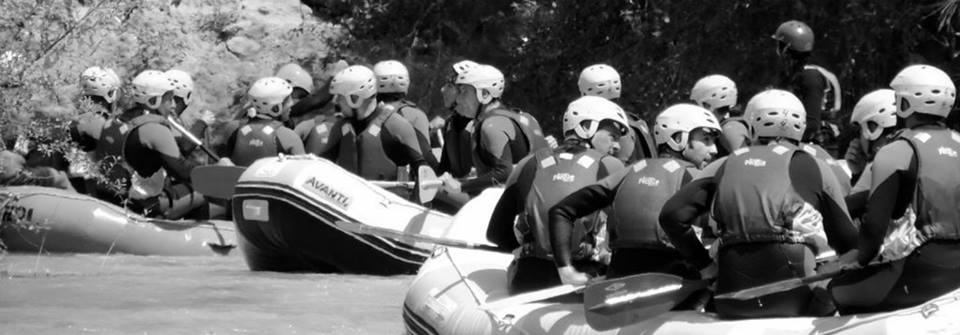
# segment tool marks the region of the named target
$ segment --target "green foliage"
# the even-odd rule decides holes
[[[706,2],[694,0],[661,1],[643,0],[613,1],[538,0],[490,1],[442,0],[428,1],[394,0],[304,0],[321,18],[344,25],[352,38],[346,44],[362,63],[392,58],[406,62],[412,70],[411,98],[435,112],[441,110],[437,92],[455,60],[466,58],[498,66],[509,76],[505,101],[534,113],[551,132],[558,132],[560,115],[567,103],[579,95],[575,82],[582,68],[595,63],[608,63],[620,71],[625,85],[621,105],[650,119],[668,105],[687,100],[689,90],[698,78],[713,73],[727,74],[739,84],[741,104],[746,102],[752,94],[779,83],[779,65],[771,35],[781,22],[791,19],[803,20],[813,28],[817,39],[812,61],[838,74],[843,89],[844,109],[836,121],[844,125],[857,98],[874,89],[886,86],[898,70],[912,62],[926,62],[940,67],[952,74],[960,74],[954,58],[957,54],[957,1],[785,1],[723,0]]]

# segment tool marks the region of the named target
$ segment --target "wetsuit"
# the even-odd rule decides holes
[[[699,277],[699,272],[678,253],[660,227],[658,217],[662,206],[668,198],[700,172],[692,164],[684,160],[662,155],[663,158],[642,160],[625,169],[616,172],[594,184],[581,189],[569,195],[553,207],[549,213],[551,229],[555,231],[571,224],[574,220],[611,206],[607,221],[607,230],[612,256],[607,273],[607,278],[616,278],[639,273],[654,272],[669,273],[690,278]],[[569,264],[569,252],[556,251],[558,268]]]
[[[926,242],[903,259],[846,273],[831,282],[831,291],[842,313],[872,312],[893,310],[919,304],[960,287],[960,190],[960,157],[960,134],[948,129],[942,124],[926,124],[901,131],[896,140],[881,148],[871,166],[871,189],[868,207],[860,228],[858,263],[865,265],[874,260],[879,253],[892,219],[902,217],[910,208],[916,215],[914,226]]]
[[[795,62],[787,71],[781,75],[781,81],[780,86],[786,88],[797,96],[803,104],[806,112],[806,128],[802,138],[802,142],[816,142],[816,136],[820,130],[824,100],[824,93],[828,84],[823,74],[817,70],[812,68],[805,68],[804,62]]]
[[[224,157],[228,157],[238,166],[249,166],[258,159],[278,156],[278,154],[293,155],[305,154],[303,143],[294,131],[284,126],[282,122],[271,119],[254,118],[231,133],[226,143],[226,147],[222,153]]]
[[[417,167],[428,163],[423,154],[424,150],[429,151],[429,147],[423,148],[412,125],[397,113],[395,109],[378,106],[376,110],[362,120],[351,118],[339,118],[330,131],[326,145],[316,152],[322,157],[332,160],[345,169],[368,180],[398,180],[398,166],[411,165],[410,171],[416,171]]]
[[[182,156],[190,156],[199,146],[188,138],[188,137],[176,130],[171,128]],[[195,137],[201,140],[205,139],[205,134],[209,126],[204,122],[200,120],[196,120],[187,130]],[[177,121],[182,125],[184,124],[178,117]]]
[[[190,171],[199,164],[182,156],[172,131],[165,123],[165,119],[157,115],[144,113],[142,109],[134,108],[123,113],[118,119],[127,125],[126,129],[119,141],[122,146],[122,161],[140,176],[149,177],[161,170],[165,170],[169,179],[163,188],[163,192],[172,205],[172,201],[192,194],[193,190],[190,184]],[[153,212],[161,208],[159,203],[160,197],[156,195],[145,199],[134,199],[133,206],[135,210]]]
[[[852,175],[851,181],[856,184],[869,161],[871,162],[879,149],[893,139],[891,135],[894,131],[894,127],[884,129],[883,134],[877,140],[871,141],[866,139],[861,136],[856,137],[850,141],[844,157],[844,159],[851,171]]]
[[[512,294],[559,285],[561,281],[554,261],[546,212],[565,196],[606,176],[623,168],[623,164],[615,157],[603,155],[578,143],[566,143],[556,149],[543,148],[520,161],[507,180],[507,185],[491,216],[487,231],[487,238],[507,252],[515,249],[516,258],[508,268],[508,285]],[[573,264],[581,271],[596,273],[599,264],[591,260],[595,243],[592,239],[597,228],[594,216],[565,227],[571,229],[566,236],[573,236],[567,250],[575,253]],[[518,241],[515,229],[522,240]],[[514,217],[520,215],[515,224]]]
[[[479,113],[473,123],[474,127],[472,134],[472,164],[477,169],[478,177],[462,180],[460,189],[465,193],[474,195],[489,187],[504,184],[509,176],[515,164],[532,152],[548,147],[541,129],[536,119],[529,114],[505,108],[501,103],[497,102],[491,105],[485,106],[483,112]]]
[[[855,247],[857,233],[847,213],[838,184],[827,166],[792,144],[775,142],[770,145],[742,148],[705,168],[701,177],[686,185],[663,206],[660,217],[661,226],[681,253],[700,268],[706,267],[712,260],[692,229],[691,223],[712,208],[721,241],[717,257],[719,267],[716,293],[726,293],[776,281],[814,274],[815,254],[807,239],[801,237],[793,225],[793,218],[806,202],[823,215],[823,228],[830,245],[840,254]],[[718,314],[725,318],[780,317],[808,315],[829,315],[834,309],[822,288],[802,287],[796,289],[749,300],[716,300],[715,304]]]
[[[629,127],[627,133],[619,139],[620,149],[617,153],[616,157],[627,164],[631,164],[645,158],[650,158],[657,155],[656,145],[646,122],[634,114],[628,113],[628,119]]]
[[[801,149],[827,164],[837,180],[840,184],[841,188],[841,193],[845,196],[849,194],[852,186],[851,179],[851,172],[844,166],[842,162],[835,159],[822,147],[816,144],[802,143]]]
[[[444,144],[437,171],[438,174],[449,173],[456,178],[464,178],[468,176],[473,166],[473,155],[469,154],[473,149],[473,132],[474,128],[473,124],[474,120],[455,113],[447,119],[442,131],[444,139]]]
[[[416,131],[418,142],[425,158],[431,166],[437,166],[439,163],[433,153],[430,141],[429,121],[424,111],[420,109],[412,102],[402,99],[384,101],[384,103],[394,108],[398,114],[411,123]],[[425,148],[431,150],[422,150]]]

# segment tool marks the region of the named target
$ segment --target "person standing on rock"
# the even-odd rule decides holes
[[[566,196],[607,176],[623,170],[623,163],[614,156],[619,150],[619,139],[629,126],[625,112],[616,104],[604,98],[593,96],[583,96],[570,103],[563,117],[564,142],[557,148],[541,148],[519,161],[507,180],[506,187],[491,215],[486,235],[488,239],[506,252],[514,252],[515,258],[508,268],[507,281],[511,295],[558,285],[562,282],[553,257],[559,249],[561,259],[556,262],[563,264],[561,271],[597,273],[603,266],[596,237],[600,230],[598,215],[587,215],[575,223],[560,227],[548,226],[547,211]],[[557,234],[552,228],[563,229]]]
[[[278,77],[266,77],[258,80],[252,84],[247,93],[247,99],[256,113],[250,117],[248,122],[231,131],[222,154],[221,164],[229,165],[248,166],[260,158],[274,157],[280,154],[291,155],[298,155],[305,154],[303,144],[295,132],[291,129],[286,127],[281,120],[285,119],[293,100],[291,94],[295,91],[288,81]]]
[[[412,124],[398,114],[396,109],[391,105],[380,103],[376,97],[377,81],[373,71],[365,66],[353,65],[336,74],[330,84],[330,93],[334,95],[333,99],[342,115],[333,126],[326,143],[314,153],[334,161],[343,168],[368,180],[381,180],[394,181],[400,179],[415,180],[417,173],[401,172],[399,167],[410,165],[409,171],[417,171],[418,166],[429,164],[422,153],[430,147],[422,147],[417,138],[417,133]]]

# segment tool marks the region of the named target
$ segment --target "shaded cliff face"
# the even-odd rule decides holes
[[[55,109],[76,113],[79,74],[89,66],[113,67],[126,85],[138,72],[149,69],[166,70],[175,68],[191,73],[195,82],[194,102],[188,109],[187,120],[198,111],[208,109],[218,114],[220,119],[230,119],[243,101],[243,95],[251,83],[261,77],[272,75],[279,66],[296,61],[315,74],[316,87],[321,87],[326,78],[323,69],[333,44],[343,36],[339,28],[316,19],[309,8],[294,0],[208,0],[186,1],[152,0],[62,1],[37,5],[37,1],[11,0],[0,3],[0,40],[7,41],[0,46],[0,122],[10,124],[7,129],[32,117],[36,111]]]

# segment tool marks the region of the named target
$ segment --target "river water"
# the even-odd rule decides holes
[[[328,274],[297,274],[249,271],[240,256],[171,257],[117,255],[60,255],[0,254],[0,334],[334,334],[402,334],[401,303],[412,276],[379,277],[375,276]]]

